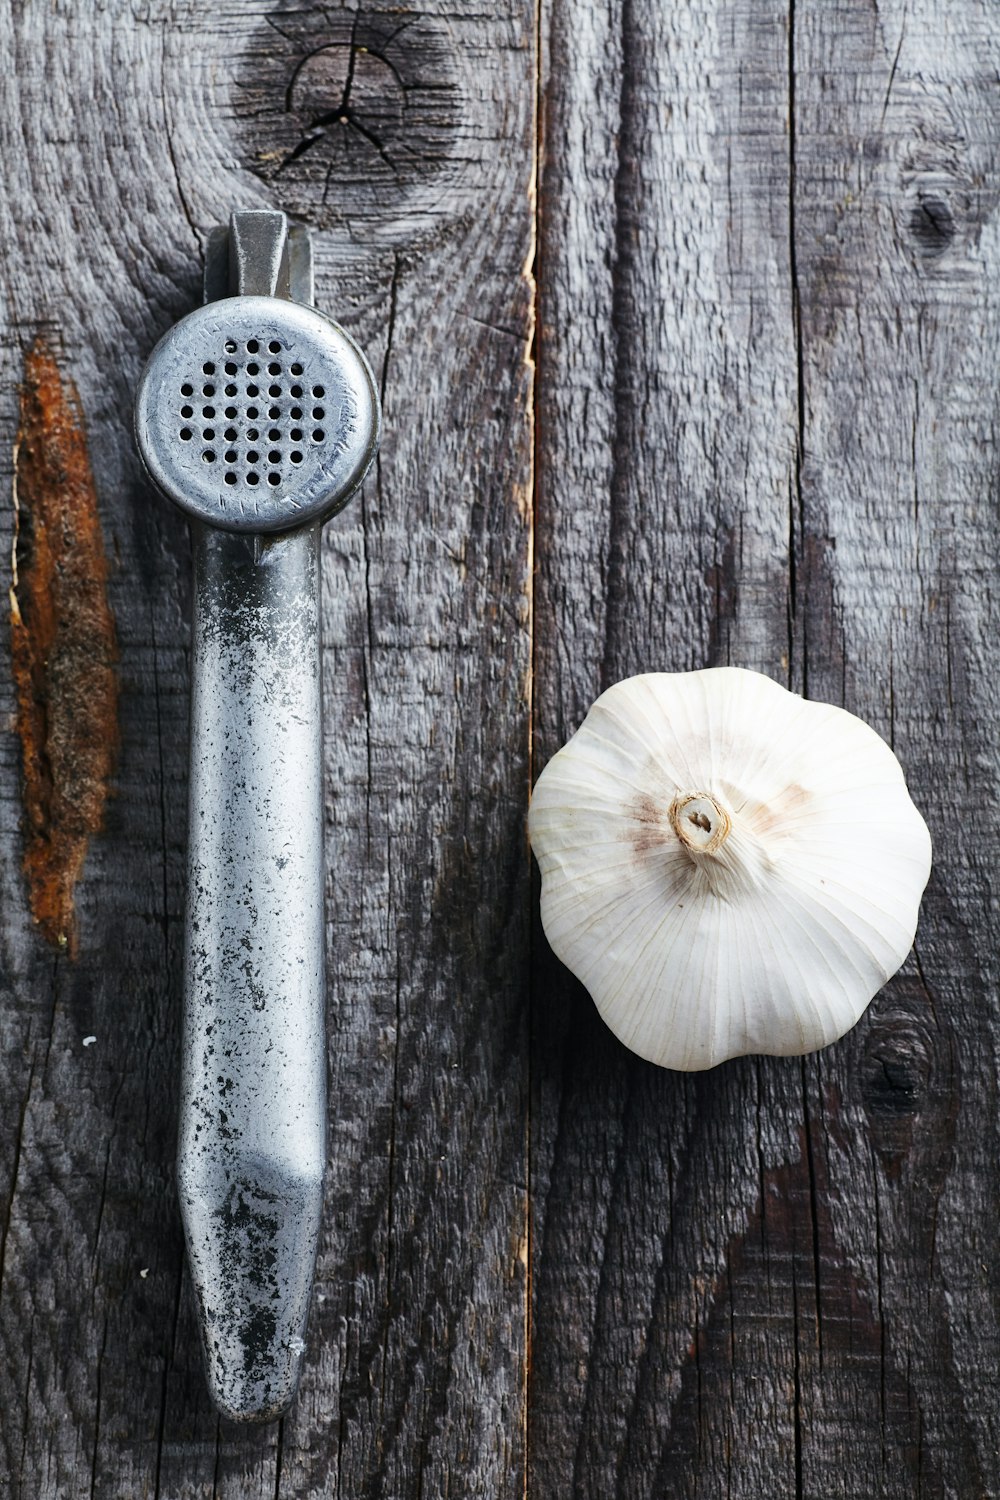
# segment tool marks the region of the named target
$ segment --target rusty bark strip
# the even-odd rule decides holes
[[[90,836],[100,828],[117,748],[116,638],[107,596],[107,568],[94,485],[76,389],[61,377],[53,352],[39,336],[26,357],[14,467],[15,539],[10,597],[12,666],[18,704],[17,727],[23,753],[24,867],[32,916],[47,940],[75,955],[78,943],[73,894],[84,863]]]

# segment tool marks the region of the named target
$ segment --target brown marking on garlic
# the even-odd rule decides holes
[[[662,848],[666,839],[669,825],[665,816],[662,801],[649,794],[643,794],[633,804],[627,824],[629,831],[629,840],[636,854],[646,856]]]
[[[740,809],[740,814],[757,835],[762,837],[772,833],[780,834],[793,816],[807,809],[816,794],[795,782],[767,803],[748,803]]]

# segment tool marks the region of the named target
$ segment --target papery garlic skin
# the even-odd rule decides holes
[[[599,697],[576,734],[551,760],[535,784],[528,829],[542,877],[541,920],[552,949],[587,987],[607,1024],[628,1048],[661,1066],[696,1071],[745,1053],[798,1055],[823,1047],[847,1032],[910,951],[931,861],[930,833],[906,791],[902,770],[892,750],[867,724],[839,707],[803,700],[761,674],[732,667],[679,674],[645,674],[617,683]]]

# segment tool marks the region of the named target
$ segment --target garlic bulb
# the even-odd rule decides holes
[[[606,1022],[628,1048],[663,1066],[694,1071],[744,1053],[803,1054],[836,1040],[856,1023],[874,994],[899,967],[913,942],[920,899],[930,871],[931,847],[926,825],[908,796],[900,766],[889,746],[862,721],[839,707],[802,700],[761,674],[730,667],[681,674],[645,674],[618,683],[601,695],[570,742],[554,756],[536,783],[529,818],[530,839],[542,873],[541,915],[552,949],[588,988]]]

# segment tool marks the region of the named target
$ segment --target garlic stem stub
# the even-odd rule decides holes
[[[615,684],[598,698],[577,733],[550,761],[536,783],[529,815],[529,837],[542,874],[541,920],[552,949],[589,990],[606,1022],[624,1044],[652,1063],[697,1071],[747,1053],[801,1055],[831,1043],[849,1030],[910,950],[931,862],[930,834],[907,792],[901,768],[890,747],[864,722],[841,708],[802,699],[759,673],[728,667],[680,674],[648,673]]]

